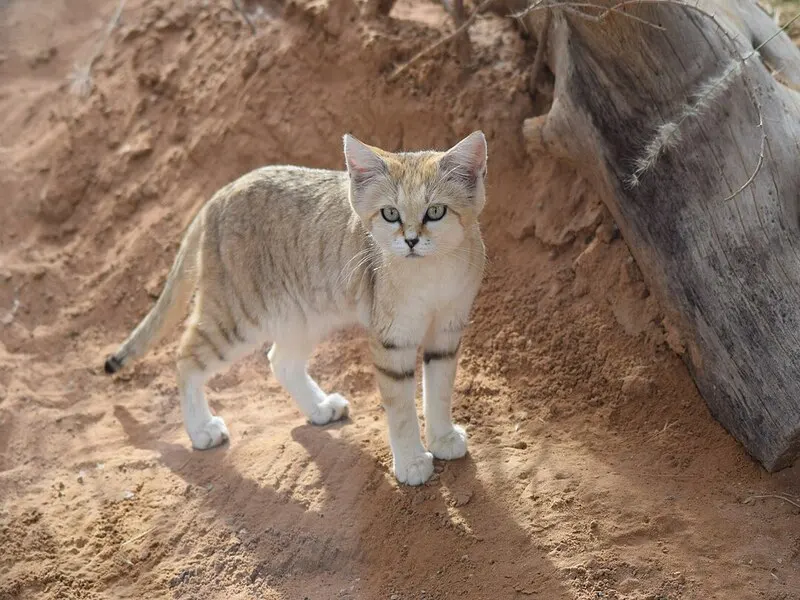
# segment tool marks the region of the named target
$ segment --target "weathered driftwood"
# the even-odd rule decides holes
[[[777,30],[771,19],[750,0],[741,0],[689,6],[664,1],[618,4],[600,1],[601,6],[617,8],[598,21],[575,14],[578,9],[599,16],[600,11],[567,2],[549,2],[553,15],[546,62],[556,78],[554,101],[549,114],[526,121],[524,133],[532,150],[566,159],[604,190],[605,199],[643,273],[682,337],[678,347],[713,415],[769,470],[789,466],[800,451],[800,237],[798,233],[798,196],[800,192],[800,95],[778,82],[756,54],[714,89],[710,85]],[[790,81],[800,82],[800,53],[783,33],[762,48],[763,59]],[[664,136],[687,112],[687,103],[698,106],[680,125],[678,135],[632,187],[630,179],[659,130]],[[542,25],[545,8],[527,15],[529,31]],[[695,96],[710,90],[708,107]]]

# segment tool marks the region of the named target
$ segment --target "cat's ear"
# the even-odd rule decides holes
[[[386,164],[383,160],[374,150],[351,135],[347,133],[344,137],[344,151],[347,169],[351,181],[356,189],[360,189],[386,174],[387,168]]]
[[[487,168],[487,145],[485,137],[482,131],[475,131],[461,141],[445,153],[440,162],[440,171],[443,177],[461,183],[471,190],[475,188],[478,182],[482,182],[485,177]]]

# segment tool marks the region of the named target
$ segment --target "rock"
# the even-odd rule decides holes
[[[118,151],[119,154],[128,159],[134,160],[142,158],[152,153],[153,149],[152,133],[146,131],[139,134],[130,142],[122,145]]]
[[[453,498],[453,506],[458,507],[464,506],[470,502],[473,495],[473,490],[462,490],[454,493]]]
[[[644,399],[649,397],[655,392],[656,387],[653,381],[644,375],[644,369],[640,367],[632,369],[632,373],[622,378],[621,392],[626,396],[637,399]]]

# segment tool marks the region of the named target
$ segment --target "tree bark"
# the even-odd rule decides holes
[[[577,9],[599,16],[600,10],[570,7],[570,2],[548,2],[554,16],[548,40],[548,63],[556,79],[554,101],[549,114],[526,121],[524,131],[530,150],[567,160],[603,190],[604,197],[648,283],[682,336],[682,356],[714,417],[770,472],[791,464],[800,452],[800,237],[798,233],[798,195],[800,191],[800,95],[777,81],[756,54],[743,64],[740,72],[725,80],[726,71],[778,30],[770,18],[750,0],[688,5],[675,2],[629,3],[597,20],[578,15]],[[762,49],[761,57],[791,82],[800,82],[800,54],[785,34],[780,34]],[[670,122],[680,132],[633,186],[629,180],[651,141],[671,128]],[[722,78],[706,108],[695,97]],[[528,28],[535,30],[543,21],[544,9],[528,14]],[[617,4],[601,0],[598,4],[609,7]]]

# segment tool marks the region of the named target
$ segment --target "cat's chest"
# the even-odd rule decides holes
[[[379,313],[393,323],[392,327],[407,330],[413,337],[412,330],[426,330],[433,319],[449,320],[450,316],[461,315],[469,311],[479,282],[479,275],[465,271],[458,270],[446,271],[426,268],[421,264],[416,271],[408,272],[391,280],[380,283],[376,286],[376,303]]]
[[[424,312],[438,312],[451,306],[464,294],[466,282],[463,277],[459,278],[449,274],[429,273],[424,277],[420,277],[411,282],[401,294],[404,303],[415,307]]]

